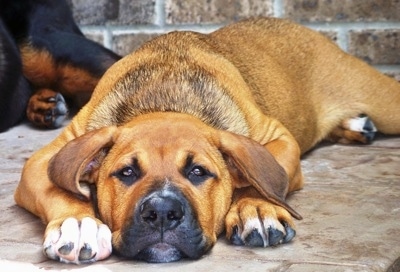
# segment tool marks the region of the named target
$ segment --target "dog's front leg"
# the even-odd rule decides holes
[[[73,263],[85,263],[100,260],[108,257],[111,253],[111,232],[109,228],[96,218],[91,202],[81,200],[71,193],[57,186],[49,180],[47,170],[49,161],[52,156],[60,147],[57,140],[35,154],[26,162],[20,182],[15,193],[15,199],[17,204],[40,217],[47,226],[44,237],[43,251],[50,258],[64,262]]]
[[[227,237],[233,244],[265,247],[272,246],[291,241],[295,235],[294,225],[292,215],[297,219],[301,219],[300,215],[284,202],[287,194],[302,187],[303,181],[300,165],[300,148],[295,139],[281,123],[275,119],[264,116],[263,119],[257,120],[257,124],[264,124],[260,126],[251,126],[255,129],[251,132],[251,138],[256,141],[245,140],[237,137],[237,145],[230,145],[231,152],[225,151],[225,158],[236,188],[233,198],[233,202],[225,220]]]
[[[111,238],[111,232],[109,228],[94,217],[79,215],[81,216],[72,215],[74,216],[52,220],[47,226],[44,237],[43,251],[46,256],[52,259],[67,263],[73,263],[77,264],[93,262],[107,258],[112,253]]]
[[[299,190],[303,187],[303,178],[300,161],[301,155],[301,150],[298,143],[291,133],[276,119],[264,116],[256,122],[264,124],[263,126],[254,126],[255,129],[252,133],[251,138],[263,145],[285,171],[289,180],[289,182],[286,194],[294,191]]]
[[[292,216],[301,220],[300,215],[285,202],[286,195],[290,192],[300,188],[302,184],[302,177],[300,167],[300,150],[294,138],[282,127],[268,127],[272,130],[267,130],[264,138],[259,137],[257,142],[247,138],[223,134],[221,150],[231,175],[232,182],[235,188],[232,204],[225,220],[227,237],[233,244],[266,247],[291,241],[295,234]]]

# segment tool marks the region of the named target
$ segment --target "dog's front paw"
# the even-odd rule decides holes
[[[46,230],[45,239],[43,245],[44,254],[48,257],[55,260],[66,263],[73,263],[77,264],[88,263],[107,258],[112,253],[111,236],[111,231],[106,225],[98,223],[97,221],[87,216],[80,221],[74,218],[69,218],[60,223],[56,221],[54,222],[50,222]]]
[[[64,98],[61,94],[48,89],[41,89],[34,94],[30,99],[27,109],[27,116],[30,121],[37,126],[41,127],[50,128],[57,128],[61,127],[64,121],[68,115],[68,108]]]
[[[285,209],[260,199],[245,198],[238,201],[237,203],[233,204],[226,218],[226,228],[227,238],[235,245],[243,245],[257,247],[267,247],[289,242],[293,239],[296,234],[291,216]]]

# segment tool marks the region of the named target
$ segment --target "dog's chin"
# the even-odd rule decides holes
[[[169,244],[165,243],[158,243],[144,249],[137,255],[134,257],[137,259],[143,260],[150,263],[164,263],[177,261],[184,257],[185,257],[183,253],[175,247]]]

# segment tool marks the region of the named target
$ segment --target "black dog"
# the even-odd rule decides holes
[[[99,79],[112,64],[121,58],[118,55],[96,43],[85,38],[74,21],[68,5],[64,0],[1,0],[0,5],[0,132],[4,131],[18,123],[26,115],[29,120],[35,124],[42,127],[55,128],[61,126],[68,113],[68,108],[65,101],[68,101],[70,107],[81,107],[89,98]]]
[[[22,74],[22,64],[18,49],[0,19],[0,132],[4,131],[15,124],[22,119],[25,114],[25,110],[27,106],[29,98],[31,95],[31,90],[26,79]]]

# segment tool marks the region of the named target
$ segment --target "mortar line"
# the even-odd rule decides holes
[[[155,3],[155,12],[156,16],[155,23],[157,25],[161,28],[165,28],[164,27],[166,23],[165,5],[165,1],[163,0],[156,0]]]
[[[336,28],[337,29],[343,29],[347,31],[352,30],[357,30],[355,31],[364,30],[373,30],[396,29],[400,29],[400,22],[317,22],[319,23],[311,22],[301,22],[302,25],[312,28],[312,29],[327,30]]]
[[[274,17],[283,17],[284,15],[284,10],[282,0],[274,0],[273,5],[273,13]]]

